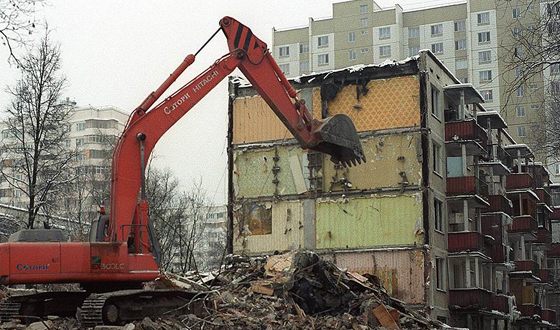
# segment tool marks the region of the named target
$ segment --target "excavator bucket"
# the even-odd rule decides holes
[[[356,165],[366,161],[358,134],[352,120],[347,116],[342,114],[338,114],[322,120],[313,133],[318,138],[319,143],[310,149],[319,151],[331,155],[331,160],[335,163],[341,163],[346,166]]]

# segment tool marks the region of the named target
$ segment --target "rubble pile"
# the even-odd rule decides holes
[[[188,285],[205,285],[210,289],[201,299],[204,303],[200,313],[185,315],[181,321],[187,328],[196,329],[202,327],[209,329],[236,328],[241,329],[299,329],[303,328],[332,329],[368,329],[382,327],[388,329],[426,329],[439,328],[444,324],[431,319],[419,312],[408,309],[405,304],[389,296],[382,287],[375,276],[368,275],[364,276],[342,270],[330,262],[323,260],[314,252],[304,251],[262,258],[252,259],[236,257],[232,258],[220,274],[209,278],[197,277],[197,274],[184,278],[173,277],[172,283],[181,282]]]

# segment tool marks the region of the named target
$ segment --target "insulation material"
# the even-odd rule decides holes
[[[410,127],[420,127],[419,83],[417,75],[410,75],[385,79],[372,80],[367,85],[367,92],[364,96],[362,91],[358,92],[357,88],[362,89],[356,85],[345,85],[328,104],[328,115],[345,114],[351,118],[359,132],[386,129]],[[322,118],[322,105],[320,88],[313,89],[313,114],[315,118]]]
[[[312,226],[304,228],[305,219],[304,210],[304,201],[263,202],[255,201],[245,201],[234,211],[234,230],[233,234],[234,242],[234,253],[243,254],[256,254],[271,253],[275,251],[286,251],[296,249],[300,249],[304,247],[304,236],[306,230],[313,230]],[[307,207],[314,207],[314,205],[307,203]],[[267,227],[268,222],[271,226]]]
[[[249,143],[289,139],[293,138],[293,136],[275,114],[265,101],[259,96],[252,96],[250,97],[239,97],[234,100],[233,109],[233,144],[245,144]]]
[[[417,246],[423,244],[422,198],[420,192],[412,194],[388,195],[375,195],[357,198],[323,199],[318,200],[316,207],[316,245],[318,249],[345,249],[393,246]]]
[[[422,178],[422,169],[421,137],[420,132],[376,136],[361,140],[367,162],[358,166],[347,168],[335,165],[326,158],[323,165],[324,172],[323,191],[370,190],[382,188],[401,188],[409,186],[420,186]]]
[[[308,189],[309,185],[309,174],[307,157],[307,153],[297,145],[289,145],[260,149],[239,149],[234,151],[234,175],[233,175],[235,194],[236,199],[247,198],[252,198],[264,196],[274,196],[293,195],[305,193]]]

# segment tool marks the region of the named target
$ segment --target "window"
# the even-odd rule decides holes
[[[478,35],[478,42],[479,44],[488,43],[490,42],[490,32],[479,32]]]
[[[361,18],[360,21],[361,27],[368,27],[369,23],[369,22],[368,18]]]
[[[419,46],[412,46],[414,47],[409,47],[409,56],[413,56],[418,54],[419,50]]]
[[[482,70],[484,71],[479,71],[479,78],[480,82],[488,82],[492,80],[492,71],[490,70]]]
[[[466,25],[465,20],[461,20],[459,21],[455,21],[454,24],[454,31],[457,32],[465,31],[466,29]]]
[[[517,129],[517,133],[519,137],[525,137],[526,135],[526,130],[525,126],[518,126]]]
[[[523,71],[522,67],[519,66],[515,68],[515,77],[518,78],[522,76],[523,72]]]
[[[84,145],[84,138],[77,138],[76,141],[76,147],[80,147]]]
[[[441,111],[440,110],[440,93],[439,89],[432,84],[431,87],[431,112],[436,118],[440,118]]]
[[[483,12],[485,13],[481,13],[477,14],[477,21],[478,25],[485,25],[490,24],[490,13],[488,12]]]
[[[411,38],[419,38],[420,34],[419,27],[409,27],[408,30],[408,37]]]
[[[279,47],[279,56],[282,57],[288,57],[290,54],[289,50],[289,46],[281,46],[283,47]]]
[[[360,10],[360,14],[367,14],[368,12],[368,5],[366,4],[362,5],[360,5],[359,10]]]
[[[362,48],[361,51],[362,54],[368,53],[369,52],[369,48]]]
[[[444,284],[445,278],[445,259],[443,258],[436,258],[435,261],[436,282],[436,289],[443,290],[445,290],[445,282]]]
[[[76,130],[79,131],[83,131],[85,128],[85,122],[80,122],[76,124]]]
[[[355,42],[356,38],[355,32],[349,32],[348,35],[348,42]]]
[[[289,75],[290,74],[289,65],[290,64],[279,64],[279,66],[281,70],[285,75]]]
[[[349,60],[352,61],[356,60],[356,56],[357,58],[355,50],[351,49],[348,54],[349,54]]]
[[[387,57],[391,56],[391,46],[387,46],[389,45],[385,46],[381,46],[379,47],[379,51],[380,57]]]
[[[436,173],[441,174],[442,172],[441,170],[442,164],[441,146],[434,142],[432,143],[433,151],[432,159],[433,163],[433,171]]]
[[[431,35],[432,37],[441,36],[443,33],[443,24],[437,24],[435,25],[431,25]]]
[[[517,37],[521,36],[521,29],[519,27],[516,27],[512,28],[512,35],[513,37]]]
[[[551,94],[555,96],[556,96],[560,95],[560,81],[551,81]]]
[[[435,43],[431,45],[431,49],[434,54],[442,54],[443,52],[443,42],[439,42],[441,43]]]
[[[524,57],[524,51],[523,47],[519,46],[516,46],[514,49],[514,56],[521,59]]]
[[[305,73],[309,72],[309,61],[307,60],[305,61],[301,61],[299,65],[300,69],[300,73]]]
[[[328,47],[329,43],[328,36],[322,36],[318,37],[318,46],[319,48],[324,47]]]
[[[517,98],[518,97],[523,97],[524,95],[524,86],[519,86],[516,91]]]
[[[493,91],[491,90],[482,90],[480,91],[483,97],[486,102],[492,102],[493,100]]]
[[[301,43],[299,46],[299,52],[302,53],[308,53],[309,51],[309,44],[305,44]]]
[[[368,35],[368,31],[366,30],[362,30],[361,33],[362,36]]]
[[[525,108],[522,106],[516,106],[516,116],[519,117],[525,117]]]
[[[436,198],[434,198],[434,211],[435,225],[435,229],[440,231],[442,232],[444,231],[443,210],[443,202],[442,202]]]
[[[550,65],[550,73],[553,74],[559,74],[560,72],[560,63],[555,63]]]
[[[455,50],[465,50],[467,47],[466,43],[466,39],[460,39],[455,41]]]
[[[466,69],[468,68],[468,64],[467,59],[457,59],[455,63],[455,69],[458,70],[462,69]]]
[[[328,65],[329,63],[329,54],[321,54],[319,55],[318,56],[318,65],[321,66]]]
[[[485,51],[480,51],[478,54],[478,60],[479,64],[483,64],[490,63],[491,61],[491,51],[489,50]]]
[[[381,40],[385,39],[389,39],[391,36],[391,31],[390,27],[382,27],[378,29],[379,33],[379,39]]]
[[[517,7],[512,9],[512,18],[518,18],[522,15],[521,14],[520,8]]]

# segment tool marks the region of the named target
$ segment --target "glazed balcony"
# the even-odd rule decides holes
[[[520,312],[522,317],[531,317],[535,315],[541,316],[542,310],[540,306],[532,304],[519,304],[518,303],[517,308]]]
[[[552,241],[552,236],[551,232],[547,229],[543,227],[539,227],[537,230],[537,238],[535,242],[534,240],[535,243],[544,244],[550,244]]]
[[[552,324],[556,324],[557,322],[556,311],[555,311],[551,309],[542,309],[541,318],[543,320],[548,322]]]
[[[484,240],[482,235],[478,232],[449,232],[448,235],[448,251],[451,253],[455,252],[470,251],[482,251],[484,244]]]
[[[446,183],[447,193],[449,196],[466,195],[478,195],[487,199],[488,195],[488,185],[483,181],[474,176],[465,176],[463,177],[448,177]]]
[[[490,207],[486,209],[486,212],[503,212],[509,215],[513,215],[513,208],[511,202],[506,196],[502,195],[491,195],[487,197],[490,205]]]
[[[521,216],[517,216],[513,218],[513,221],[508,232],[511,233],[527,233],[536,232],[538,226],[537,222],[532,216],[528,215],[525,215]]]
[[[491,308],[492,302],[492,293],[486,289],[478,288],[463,288],[459,289],[449,289],[449,306],[458,306],[462,308],[466,308],[487,309]]]
[[[530,189],[533,187],[534,183],[533,177],[528,173],[511,173],[506,176],[506,190],[511,190]]]
[[[445,122],[445,140],[454,142],[461,141],[475,141],[480,142],[481,146],[486,147],[488,138],[485,130],[481,126],[477,124],[475,120],[470,119],[470,120],[461,121]]]
[[[517,272],[522,271],[527,272],[529,271],[536,276],[540,275],[539,274],[540,269],[539,264],[532,260],[517,260],[513,263],[515,263],[515,271]]]
[[[493,294],[491,298],[491,309],[496,310],[505,314],[509,314],[510,313],[509,306],[509,301],[508,296],[501,294]]]
[[[540,201],[540,203],[543,203],[549,206],[552,206],[552,199],[550,193],[544,188],[536,188],[535,191]]]

